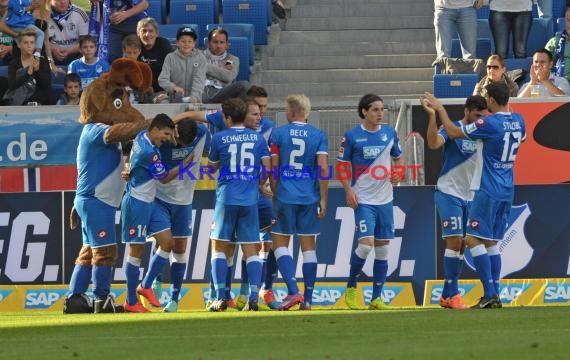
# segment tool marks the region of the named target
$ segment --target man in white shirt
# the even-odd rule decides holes
[[[533,62],[530,68],[530,81],[524,84],[521,88],[518,95],[519,98],[528,97],[546,97],[570,95],[570,85],[566,79],[550,72],[554,64],[552,55],[547,49],[537,49],[533,55]]]

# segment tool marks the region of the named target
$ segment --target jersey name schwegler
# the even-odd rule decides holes
[[[238,135],[230,135],[221,137],[222,142],[225,143],[245,142],[246,141],[257,141],[258,139],[258,135],[256,134],[240,134]]]

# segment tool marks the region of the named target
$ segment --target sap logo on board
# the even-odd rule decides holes
[[[544,300],[543,298],[544,303],[563,303],[570,302],[570,284],[558,284],[556,285],[547,285],[544,291]]]
[[[161,288],[160,293],[158,299],[161,305],[164,306],[171,300],[170,291],[170,287],[168,286],[166,287]],[[181,288],[179,294],[179,302],[189,291],[189,289]]]
[[[380,295],[382,300],[386,304],[390,304],[393,300],[395,298],[402,292],[404,286],[384,286]],[[363,286],[363,296],[365,304],[367,305],[370,303],[372,295],[372,286]]]
[[[523,294],[527,290],[533,285],[531,284],[508,284],[504,285],[500,285],[499,295],[501,300],[504,304],[510,304]]]
[[[68,289],[59,289],[39,290],[33,289],[35,290],[27,290],[25,300],[25,309],[47,309],[49,308],[68,293]]]
[[[10,295],[13,291],[14,290],[0,290],[0,302],[2,301]]]
[[[317,287],[313,290],[312,303],[314,305],[320,306],[331,305],[335,305],[338,301],[344,294],[345,288],[340,286],[334,286],[329,287]]]
[[[432,286],[430,301],[431,306],[432,305],[439,305],[439,300],[441,296],[443,289],[443,284],[436,284]],[[458,286],[459,292],[462,297],[464,296],[474,289],[476,285],[474,284],[459,284]]]

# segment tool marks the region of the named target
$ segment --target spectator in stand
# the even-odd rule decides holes
[[[570,35],[570,8],[567,8],[565,14],[565,30],[562,32],[557,34],[548,41],[545,47],[553,55],[555,62],[554,68],[555,68],[556,75],[563,77],[570,81],[570,47],[566,43]]]
[[[81,79],[77,74],[73,73],[69,73],[65,75],[64,82],[64,91],[55,105],[79,105],[80,98],[81,94]]]
[[[122,53],[121,47],[122,45],[122,39],[126,36],[137,31],[137,24],[140,19],[147,17],[146,9],[148,8],[148,0],[114,0],[110,2],[110,28],[108,42],[108,51],[109,49],[108,59],[110,63],[117,58],[121,57]]]
[[[50,67],[48,61],[45,57],[38,57],[34,56],[36,49],[36,34],[35,29],[31,28],[22,30],[17,37],[17,45],[19,49],[19,56],[13,58],[9,65],[8,72],[8,82],[10,90],[14,90],[20,86],[31,77],[35,79],[36,89],[34,93],[27,101],[29,103],[35,103],[43,105],[49,105],[53,104],[51,93],[51,78]]]
[[[5,33],[0,30],[0,63],[6,65],[10,62],[12,55],[12,42],[13,40],[10,34]],[[3,19],[7,16],[8,4],[8,0],[0,0],[0,22],[4,21]]]
[[[48,25],[49,42],[54,62],[59,65],[68,65],[71,61],[80,58],[79,37],[88,34],[88,28],[89,20],[88,16],[84,10],[70,2],[70,0],[51,0],[51,18]]]
[[[141,19],[137,24],[137,34],[142,44],[141,53],[138,60],[143,62],[149,65],[153,74],[153,80],[152,84],[154,93],[157,93],[164,90],[158,85],[158,79],[163,66],[166,55],[170,53],[174,50],[169,41],[165,38],[159,36],[159,25],[154,18],[146,17],[148,18]]]
[[[494,54],[490,56],[487,61],[486,69],[487,73],[476,85],[474,90],[473,95],[480,95],[486,98],[487,96],[487,90],[486,88],[488,84],[493,83],[503,82],[508,86],[509,90],[509,96],[516,97],[518,93],[518,85],[505,74],[506,68],[505,69],[504,59],[499,55]]]
[[[81,79],[82,89],[83,91],[90,83],[104,73],[108,72],[110,69],[110,64],[105,60],[97,58],[97,42],[95,38],[89,35],[81,37],[79,41],[82,57],[71,62],[68,68],[68,73],[77,73]]]
[[[182,27],[177,31],[176,42],[178,49],[166,56],[163,67],[158,80],[159,85],[168,92],[168,96],[160,95],[157,100],[159,102],[170,96],[170,102],[182,102],[199,103],[202,98],[206,73],[207,61],[202,52],[195,48],[197,37],[196,33],[189,27]]]
[[[507,58],[508,52],[509,37],[512,32],[514,58],[527,58],[527,44],[532,24],[532,0],[492,0],[490,4],[489,24],[495,46],[495,52],[505,58]]]
[[[570,86],[566,78],[551,73],[554,58],[548,50],[544,49],[538,49],[533,56],[533,62],[529,71],[531,80],[523,85],[519,93],[518,97],[545,97],[570,95]]]
[[[238,74],[240,65],[240,59],[227,51],[228,47],[228,33],[223,28],[216,28],[209,32],[208,37],[208,48],[203,51],[208,63],[207,66],[204,92],[202,98],[202,103],[221,103],[230,98],[243,97],[251,85],[246,81],[234,81]]]
[[[546,20],[544,21],[548,21],[552,20],[553,14],[553,0],[534,0],[536,1],[538,10],[539,18]],[[559,14],[556,15],[559,16]]]
[[[483,4],[483,0],[434,0],[434,12],[435,42],[437,55],[437,59],[444,57],[451,57],[452,43],[453,36],[457,33],[461,43],[463,59],[472,59],[476,58],[477,25],[477,16],[476,9],[479,9]]]

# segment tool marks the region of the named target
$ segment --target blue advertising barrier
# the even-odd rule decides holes
[[[68,283],[81,242],[81,229],[69,230],[68,215],[72,205],[74,192],[24,193],[0,194],[0,246],[0,285],[23,284]],[[396,237],[391,245],[389,261],[389,282],[412,282],[417,303],[421,304],[425,280],[436,278],[435,210],[433,200],[433,186],[421,187],[400,187],[395,189],[395,225]],[[318,271],[318,281],[345,281],[348,275],[350,255],[354,247],[354,221],[353,210],[346,207],[343,189],[330,189],[328,204],[328,214],[322,222],[322,232],[317,241]],[[214,201],[214,191],[196,191],[193,205],[193,235],[187,252],[188,266],[184,282],[197,283],[208,281],[210,268],[209,237]],[[113,278],[115,282],[124,282],[124,246],[120,245],[117,266]],[[362,281],[371,281],[373,256],[369,257],[363,271]],[[292,249],[295,259],[299,259],[300,252],[298,242],[293,241]],[[142,267],[146,269],[152,248],[149,243]],[[234,278],[241,279],[241,264],[237,260]],[[301,263],[297,262],[297,277],[302,280]],[[120,235],[119,219],[117,215],[117,230]],[[22,218],[29,220],[23,223]],[[32,267],[36,270],[26,270]]]
[[[35,165],[74,165],[76,161],[76,151],[82,127],[78,122],[79,111],[67,111],[65,112],[37,112],[0,114],[0,167],[5,167]]]

